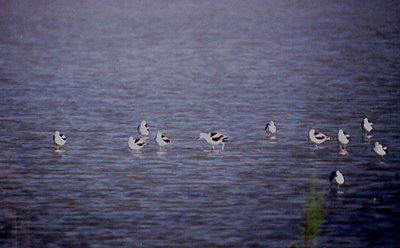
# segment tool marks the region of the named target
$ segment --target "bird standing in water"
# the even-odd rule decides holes
[[[149,129],[147,124],[145,120],[143,120],[139,126],[137,128],[138,133],[143,136],[148,136],[149,134]]]
[[[170,143],[170,139],[162,134],[159,130],[157,133],[156,140],[157,145],[160,147],[160,151],[162,147]]]
[[[56,145],[57,145],[57,149],[59,149],[59,147],[64,145],[65,144],[67,140],[66,136],[62,134],[58,131],[55,131],[54,135],[53,136],[53,140]]]
[[[200,133],[199,138],[200,139],[205,139],[208,144],[212,145],[214,151],[214,147],[222,143],[222,150],[224,150],[225,142],[227,141],[228,137],[222,134],[216,132],[213,132],[209,133]]]
[[[340,146],[340,149],[342,149],[342,144],[344,148],[343,147],[344,151],[346,149],[346,145],[348,144],[350,140],[350,136],[347,134],[341,129],[340,129],[338,133],[338,142]]]

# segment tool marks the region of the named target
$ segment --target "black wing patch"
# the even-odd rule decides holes
[[[329,180],[331,183],[336,175],[336,171],[332,171],[330,175],[329,176]]]
[[[267,123],[265,129],[265,131],[267,131],[270,125],[270,123]]]
[[[315,131],[314,135],[316,139],[321,140],[325,139],[326,138],[325,135],[322,134],[316,131]]]
[[[170,141],[166,136],[162,135],[161,137],[164,142],[169,143],[170,143]]]

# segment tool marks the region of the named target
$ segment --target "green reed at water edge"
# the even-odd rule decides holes
[[[310,186],[310,190],[308,194],[303,208],[304,214],[301,225],[302,236],[304,237],[304,248],[311,248],[315,243],[318,236],[322,231],[325,219],[328,213],[328,205],[325,198],[325,193],[317,192],[315,188],[316,176],[314,172],[313,177]],[[298,244],[293,244],[289,247],[293,248],[298,247]]]

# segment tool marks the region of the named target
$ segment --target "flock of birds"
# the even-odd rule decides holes
[[[329,140],[330,140],[330,137],[322,133],[317,132],[313,129],[312,128],[309,132],[309,137],[311,141],[317,145]],[[341,149],[345,150],[346,146],[350,141],[350,136],[347,134],[341,129],[338,132],[338,142],[340,146],[340,150]],[[378,142],[375,142],[373,150],[374,150],[376,154],[382,157],[386,155],[388,153],[388,149],[387,146]],[[369,134],[373,129],[373,123],[366,118],[364,118],[364,119],[361,123],[362,128],[366,134]],[[366,136],[369,138],[372,136],[368,135]]]
[[[133,137],[129,137],[128,142],[128,147],[132,150],[137,152],[148,144],[149,135],[150,131],[146,121],[143,120],[136,129],[141,137],[134,139]],[[222,144],[222,150],[224,150],[225,142],[229,141],[226,135],[216,132],[209,133],[200,133],[198,139],[204,139],[212,148],[214,150],[216,146]],[[316,147],[320,144],[330,140],[330,137],[324,134],[311,129],[309,132],[309,140],[314,143]],[[341,129],[340,128],[337,139],[341,150],[345,150],[347,145],[350,141],[350,136]],[[331,172],[329,178],[330,184],[342,185],[344,182],[344,175],[338,170]],[[389,152],[387,146],[378,142],[375,142],[373,150],[382,158]],[[67,140],[66,136],[57,131],[54,132],[53,139],[58,148],[65,145]],[[158,146],[161,148],[171,143],[170,139],[158,131],[155,139]],[[364,118],[361,124],[363,130],[368,138],[373,137],[369,135],[373,129],[373,123],[366,118]],[[273,135],[276,131],[276,126],[272,120],[266,123],[265,130],[268,135]]]
[[[309,132],[309,137],[311,141],[317,145],[329,140],[330,140],[330,137],[322,133],[317,132],[313,128]],[[340,150],[345,150],[347,145],[350,141],[350,135],[346,134],[341,128],[338,132],[337,140],[338,140]],[[338,170],[330,172],[332,173],[329,176],[329,180],[331,184],[335,184],[338,186],[344,184],[344,177],[342,173]],[[375,142],[373,150],[376,154],[382,158],[389,152],[387,146],[379,142]],[[361,127],[367,136],[367,138],[371,138],[373,136],[369,135],[373,129],[373,123],[365,117],[361,123]]]

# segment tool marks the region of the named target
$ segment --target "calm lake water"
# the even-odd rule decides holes
[[[317,193],[324,194],[329,208],[322,231],[314,243],[318,247],[395,247],[399,245],[400,197],[400,1],[196,1],[0,1],[0,246],[9,247],[288,247],[294,243],[304,247],[301,225],[306,201],[314,175]],[[139,137],[135,128],[143,120],[147,120],[150,130],[149,144],[139,153],[130,152],[127,145],[129,136]],[[218,131],[231,137],[224,151],[211,151],[205,140],[197,140],[199,132]],[[333,139],[316,150],[307,136],[311,127],[330,135]],[[328,177],[332,170],[341,170],[346,180],[340,191],[330,188]],[[346,154],[340,154],[336,136],[340,127],[352,136]],[[375,123],[372,138],[365,138],[359,124],[365,115]],[[160,152],[154,140],[157,130],[163,131],[173,142]],[[59,130],[69,138],[62,151],[57,151],[52,139],[54,130]],[[389,154],[382,160],[371,149],[376,140],[389,146]],[[274,120],[277,126],[275,140],[267,136],[263,128],[268,120]]]

